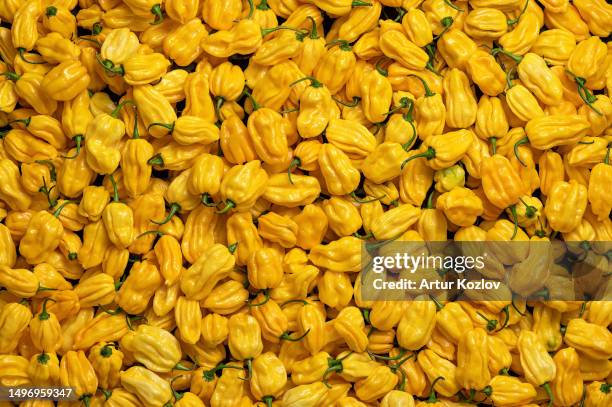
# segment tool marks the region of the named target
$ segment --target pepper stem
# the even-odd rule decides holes
[[[442,376],[438,376],[432,383],[430,389],[430,394],[428,399],[426,402],[431,404],[432,403],[436,403],[437,399],[435,390],[435,386],[439,380],[444,380],[446,379]]]
[[[381,196],[368,199],[366,198],[362,198],[358,197],[355,191],[354,191],[350,193],[351,198],[356,202],[361,204],[374,202],[383,199],[386,195]]]
[[[371,7],[373,3],[369,3],[361,0],[353,0],[351,4],[352,7]]]
[[[529,2],[529,0],[526,0],[525,4],[522,9],[519,15],[514,19],[508,19],[507,21],[507,25],[511,26],[519,22],[520,19],[523,15],[527,9]]]
[[[487,323],[486,327],[487,331],[491,332],[494,331],[497,326],[498,322],[497,320],[493,319],[488,319],[486,316],[479,312],[477,312],[477,315],[484,319]]]
[[[65,201],[54,211],[53,216],[57,218],[60,216],[61,212],[66,205],[71,204],[76,204],[76,202],[71,200],[66,200],[68,201]]]
[[[73,137],[72,140],[75,141],[76,145],[76,150],[74,154],[70,156],[62,156],[62,158],[67,159],[74,159],[79,155],[83,138],[83,135],[79,134]]]
[[[148,165],[157,166],[163,167],[164,166],[164,162],[162,157],[161,154],[156,154],[147,161],[147,163]]]
[[[281,30],[289,30],[303,35],[305,34],[303,30],[297,29],[292,27],[282,26],[278,26],[276,27],[264,29],[264,28],[261,29],[261,33],[262,37],[263,37],[273,32]]]
[[[48,160],[35,160],[35,163],[45,165],[49,168],[50,172],[50,177],[52,182],[55,182],[57,178],[57,174],[55,166],[52,161]]]
[[[217,214],[223,214],[228,212],[233,208],[235,207],[235,203],[233,201],[229,200],[228,199],[225,203],[225,206],[221,209],[216,211]]]
[[[209,193],[205,192],[207,193],[202,194],[201,198],[201,202],[204,206],[211,207],[215,207],[216,205],[216,204],[212,199]]]
[[[291,333],[287,332],[283,333],[279,338],[280,340],[284,340],[293,342],[297,342],[300,341],[309,334],[310,330],[310,328],[309,328],[300,336],[296,338],[291,338]]]
[[[355,95],[352,99],[352,102],[348,103],[343,101],[339,99],[334,96],[332,96],[332,99],[336,102],[344,106],[349,107],[356,107],[359,103],[361,99],[360,97],[356,96]]]
[[[163,127],[167,129],[171,132],[174,130],[175,124],[176,123],[172,123],[168,124],[168,123],[155,122],[150,124],[147,126],[147,130],[148,130],[152,127],[157,126]]]
[[[528,137],[524,137],[516,142],[514,145],[513,150],[514,150],[514,154],[517,159],[522,166],[527,167],[527,166],[524,161],[523,161],[519,155],[518,149],[520,145],[527,144],[529,141]]]
[[[17,50],[20,57],[24,62],[31,64],[46,64],[46,61],[40,61],[38,62],[26,60],[25,55],[26,49],[22,47],[18,47]]]
[[[267,407],[272,407],[273,405],[273,400],[274,400],[273,396],[264,396],[261,401],[265,403]]]
[[[261,106],[255,100],[250,92],[246,90],[246,87],[243,91],[243,94],[247,96],[247,97],[251,102],[253,106],[253,111],[254,111],[258,110]]]
[[[161,8],[161,4],[155,4],[151,9],[150,11],[155,17],[154,21],[149,24],[153,25],[157,25],[161,23],[164,19],[163,14]]]
[[[263,290],[261,291],[264,295],[264,297],[263,301],[254,304],[250,302],[247,303],[248,307],[256,307],[261,306],[265,304],[270,301],[270,296],[268,292],[268,290]]]
[[[309,16],[306,17],[311,21],[311,30],[309,36],[309,38],[315,40],[319,38],[317,30],[317,26],[316,22],[313,17],[309,15]]]
[[[351,51],[352,47],[348,41],[340,39],[336,39],[326,44],[327,47],[332,47],[336,45],[338,45],[342,51]]]
[[[512,60],[518,64],[522,61],[523,57],[510,52],[505,50],[502,48],[497,47],[492,49],[491,52],[492,55],[495,56],[500,53],[507,56],[512,59]]]
[[[48,301],[52,301],[55,302],[55,300],[51,298],[45,298],[42,304],[42,309],[38,317],[39,320],[42,321],[47,320],[50,318],[50,314],[47,311],[46,306]]]
[[[430,97],[435,95],[435,93],[431,91],[431,90],[427,83],[424,79],[417,75],[413,74],[409,74],[408,77],[414,77],[418,79],[422,84],[424,88],[425,92],[425,97]]]
[[[541,387],[543,387],[547,394],[549,398],[548,407],[550,407],[553,405],[554,397],[549,384],[548,382],[541,385]]]
[[[158,221],[152,220],[150,221],[158,225],[163,225],[169,222],[175,214],[176,215],[181,210],[181,206],[177,203],[172,203],[170,207],[170,210],[168,216],[162,221]]]
[[[518,217],[516,208],[516,204],[514,204],[510,206],[511,214],[513,219],[514,227],[513,233],[510,239],[510,240],[514,240],[518,232]]]
[[[299,167],[301,164],[301,160],[299,157],[295,157],[291,162],[289,166],[287,171],[289,182],[293,185],[294,183],[291,176],[292,174],[292,170],[295,168],[299,168]]]
[[[302,78],[301,78],[289,84],[289,87],[292,87],[298,83],[299,83],[306,80],[310,80],[311,82],[311,86],[315,88],[319,88],[323,86],[323,84],[315,78],[311,76],[307,76]]]
[[[125,100],[117,105],[117,106],[110,114],[113,118],[117,118],[120,110],[125,106],[127,105],[131,105],[136,106],[135,102],[131,100]]]
[[[425,152],[418,154],[417,154],[406,159],[402,162],[401,167],[402,170],[408,162],[414,159],[421,158],[425,158],[428,160],[435,158],[436,154],[435,150],[430,146],[429,146]]]

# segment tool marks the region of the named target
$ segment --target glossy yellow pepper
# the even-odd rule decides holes
[[[440,38],[437,45],[438,50],[443,58],[451,69],[464,69],[468,61],[477,50],[477,46],[475,42],[462,31],[459,29],[451,27],[449,30],[447,25],[443,24],[444,29],[448,29]],[[440,22],[446,23],[449,21],[441,18]]]
[[[178,340],[169,332],[160,328],[144,324],[139,326],[136,330],[129,332],[121,338],[120,344],[122,349],[124,349],[137,361],[141,363],[148,369],[154,372],[167,372],[173,369],[180,360],[181,356],[180,346]]]
[[[130,273],[121,286],[118,292],[115,300],[118,305],[129,314],[138,314],[142,312],[147,308],[149,300],[152,298],[154,293],[162,283],[162,278],[156,265],[148,261],[134,263]]]
[[[187,269],[182,272],[180,276],[181,289],[189,299],[202,300],[208,295],[219,281],[228,276],[234,266],[235,262],[234,258],[225,246],[218,244],[213,244],[205,250],[199,258]]]
[[[113,347],[113,345],[105,342],[100,342],[90,349],[88,358],[98,378],[100,388],[105,389],[112,389],[118,386],[120,379],[119,375],[123,365],[124,355],[122,351]]]
[[[356,64],[356,58],[351,46],[344,40],[338,39],[327,51],[321,58],[318,65],[314,68],[313,75],[315,78],[327,86],[331,94],[336,94],[346,83],[349,79]]]
[[[599,360],[608,359],[611,352],[612,346],[612,334],[605,328],[601,326],[587,322],[582,319],[575,318],[570,320],[567,325],[566,334],[564,338],[565,343],[579,351],[588,357]]]
[[[498,154],[494,155],[484,160],[481,166],[482,178],[482,184],[486,196],[492,204],[499,208],[505,208],[516,203],[524,193],[524,186],[517,172],[512,166],[508,159]]]
[[[64,354],[60,362],[60,382],[62,386],[73,388],[77,396],[82,400],[87,400],[93,396],[97,390],[98,380],[94,370],[91,364],[87,358],[84,352],[80,351],[69,351]]]
[[[521,365],[523,369],[526,380],[534,386],[540,386],[544,387],[552,402],[554,397],[552,394],[549,383],[555,378],[556,371],[556,367],[552,357],[547,353],[543,344],[535,333],[530,331],[522,330],[519,335],[517,343],[517,347],[519,352]]]
[[[568,182],[559,181],[554,184],[550,192],[544,208],[544,213],[551,227],[555,230],[566,233],[571,231],[577,227],[581,220],[586,209],[587,203],[587,188],[574,180]]]
[[[425,349],[419,353],[417,360],[418,363],[432,383],[435,383],[433,387],[439,394],[449,397],[455,394],[460,388],[456,380],[457,367],[451,362],[443,358],[430,349]],[[441,377],[444,379],[437,379]]]
[[[344,152],[332,144],[324,144],[321,148],[319,155],[319,165],[328,190],[332,195],[343,195],[348,194],[356,189],[359,183],[359,171],[353,167],[352,163]]]
[[[225,206],[220,213],[226,212],[233,208],[239,211],[245,211],[251,208],[259,197],[264,194],[268,180],[268,176],[265,170],[262,169],[260,161],[250,161],[246,164],[233,166],[224,176],[220,185],[220,189],[221,199],[225,202]]]
[[[170,384],[155,373],[141,366],[134,366],[121,372],[120,377],[121,385],[129,392],[136,395],[142,404],[142,405],[149,406],[163,405],[171,400],[172,396],[172,392]]]
[[[21,240],[19,246],[20,254],[31,264],[35,264],[43,262],[50,252],[56,249],[59,245],[64,229],[62,224],[58,218],[59,214],[64,207],[60,205],[53,214],[46,211],[40,211],[35,213],[30,220],[24,236]]]
[[[417,158],[426,158],[428,166],[435,170],[438,170],[450,167],[463,158],[467,152],[473,140],[473,133],[469,130],[461,129],[463,130],[453,131],[429,138],[423,143],[423,147],[427,149],[423,152],[412,156],[406,159],[402,164],[402,168],[410,161]]]
[[[113,201],[108,204],[104,209],[102,213],[102,218],[109,240],[116,246],[120,248],[127,248],[132,242],[134,238],[134,219],[132,209],[126,204],[119,202],[119,197],[117,185],[112,175],[110,175],[110,179],[113,184],[114,194]]]
[[[200,46],[209,54],[219,58],[226,58],[234,54],[242,54],[244,55],[252,53],[261,45],[262,39],[261,28],[255,21],[248,19],[243,19],[228,29],[219,31],[211,35],[203,37]]]
[[[12,302],[4,305],[0,310],[0,350],[4,355],[12,352],[17,348],[19,340],[26,329],[32,318],[32,313],[28,307],[17,302]]]
[[[484,393],[489,396],[496,405],[503,406],[526,405],[536,397],[536,389],[529,383],[522,382],[519,378],[505,375],[499,375],[492,378]]]
[[[281,395],[287,382],[287,372],[281,360],[273,352],[267,352],[260,355],[253,360],[252,367],[252,375],[250,383],[250,388],[253,395],[257,400],[261,400],[269,405],[272,401]]]
[[[457,350],[457,369],[456,374],[457,382],[464,388],[469,389],[482,390],[488,385],[491,379],[488,364],[488,357],[487,332],[481,328],[476,328],[469,331],[460,339]]]

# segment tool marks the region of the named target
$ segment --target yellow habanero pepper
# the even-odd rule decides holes
[[[516,203],[524,193],[524,186],[517,172],[512,166],[509,160],[500,154],[496,154],[487,158],[481,164],[482,184],[486,196],[491,203],[499,208],[506,208]]]
[[[43,262],[48,255],[58,247],[64,230],[62,223],[59,221],[58,216],[65,205],[72,202],[67,201],[58,207],[52,215],[46,211],[40,211],[34,214],[29,222],[24,236],[20,242],[19,248],[21,255],[25,257],[26,261],[31,264],[37,264]]]
[[[356,63],[356,58],[349,43],[344,40],[335,40],[333,44],[321,58],[318,65],[314,68],[313,75],[316,79],[326,85],[332,95],[337,93],[348,81],[352,73]]]
[[[298,226],[298,230],[296,238],[296,245],[304,249],[310,249],[321,243],[325,235],[328,228],[328,220],[323,210],[318,205],[309,204],[304,206],[300,214],[296,215],[293,219]]]
[[[39,350],[43,352],[55,352],[61,344],[61,326],[55,314],[47,311],[46,306],[48,299],[45,299],[42,304],[42,308],[39,314],[34,316],[29,326],[30,330],[30,335],[33,345]]]
[[[324,201],[322,207],[328,219],[330,228],[339,236],[347,236],[355,233],[362,227],[362,221],[358,211],[354,204],[348,199],[337,197],[333,197],[328,200]]]
[[[65,101],[73,99],[80,93],[86,89],[90,82],[90,77],[85,67],[77,60],[69,60],[61,63],[49,71],[44,77],[41,87],[45,93],[54,100]]]
[[[325,328],[325,317],[321,311],[314,305],[310,303],[306,303],[298,310],[297,321],[297,328],[300,335],[305,335],[302,343],[306,350],[310,352],[311,355],[314,355],[320,351],[327,341],[327,332]]]
[[[200,300],[205,299],[219,281],[228,276],[232,270],[235,262],[234,258],[230,252],[225,246],[218,244],[213,244],[203,252],[201,256],[187,269],[181,273],[180,278],[181,290],[189,299]]]
[[[23,2],[22,6],[17,9],[12,18],[11,35],[13,47],[15,47],[22,59],[25,51],[28,51],[33,49],[38,38],[37,21],[43,13],[43,2],[40,0],[30,0]]]
[[[402,348],[410,350],[417,350],[423,347],[429,342],[433,330],[435,326],[436,319],[435,317],[437,309],[434,301],[418,300],[409,303],[401,320],[397,328],[397,341]]]
[[[438,50],[443,58],[451,69],[464,69],[468,61],[477,50],[477,46],[475,42],[462,31],[456,28],[449,28],[440,38],[437,45]],[[442,19],[441,23],[447,23],[447,20]],[[446,30],[448,26],[444,24]]]
[[[429,57],[426,52],[409,40],[403,32],[395,30],[390,30],[383,33],[382,34],[379,39],[379,46],[384,55],[398,62],[409,69],[420,70],[424,69],[427,64]]]
[[[553,74],[548,67],[544,59],[539,55],[530,52],[523,56],[518,66],[518,71],[519,77],[524,86],[528,88],[541,102],[547,105],[554,106],[560,104],[563,98],[563,90],[561,82],[557,76]]]
[[[113,345],[105,342],[100,342],[90,349],[88,358],[98,378],[100,388],[108,390],[117,387],[119,384],[120,379],[119,375],[123,364],[124,355],[122,351],[113,347]]]
[[[154,372],[168,372],[175,368],[179,362],[181,357],[180,345],[176,337],[169,332],[161,328],[144,324],[139,326],[136,330],[128,332],[120,341],[121,348],[126,350],[135,360],[141,363],[148,369]]]
[[[411,42],[415,44],[419,47],[423,47],[432,42],[433,40],[433,35],[431,27],[424,12],[417,8],[409,8],[405,15],[402,17],[402,26]]]
[[[556,373],[555,378],[551,381],[551,386],[555,402],[561,405],[573,405],[578,403],[581,399],[583,392],[583,380],[580,373],[580,362],[578,354],[574,348],[564,348],[557,352],[553,358],[556,366]]]
[[[272,400],[279,397],[282,393],[287,382],[287,372],[281,360],[273,352],[267,352],[258,356],[253,360],[252,367],[252,376],[250,382],[250,388],[253,395],[257,400],[261,400],[268,405],[272,404]]]
[[[7,354],[13,352],[17,347],[20,339],[27,328],[32,318],[32,313],[28,307],[17,302],[11,302],[4,305],[0,310],[0,352]]]
[[[268,176],[265,170],[262,169],[260,161],[256,160],[242,165],[233,166],[230,170],[225,173],[220,185],[220,190],[221,198],[224,202],[225,206],[219,213],[224,213],[234,208],[240,212],[249,210],[260,196],[264,194],[268,181]]]
[[[234,25],[233,22],[239,19],[242,11],[242,2],[238,0],[222,1],[224,0],[213,0],[201,6],[202,19],[215,30],[229,30]],[[167,1],[165,5],[166,11],[168,8]],[[198,8],[195,5],[196,13]]]
[[[609,161],[610,148],[608,148],[604,162],[596,165],[592,168],[589,179],[588,190],[588,199],[591,205],[591,209],[601,222],[609,217],[612,206],[612,200],[609,193],[605,190],[605,185],[609,185],[609,181],[612,180],[612,167]]]
[[[203,38],[200,45],[206,53],[219,58],[226,58],[234,54],[239,54],[246,55],[254,52],[258,49],[262,42],[262,29],[255,21],[248,19],[243,19],[226,30],[221,30]]]
[[[476,122],[477,103],[469,84],[469,80],[465,74],[458,69],[454,68],[449,71],[444,78],[445,103],[446,107],[446,123],[449,127],[458,128],[467,128]]]
[[[456,187],[447,192],[439,196],[436,202],[436,207],[442,210],[450,222],[456,225],[466,227],[474,224],[478,216],[482,215],[484,211],[482,202],[478,196],[470,189],[462,187]]]
[[[465,333],[459,342],[457,352],[457,369],[456,373],[457,381],[462,387],[467,389],[482,390],[489,384],[491,378],[488,366],[488,359],[487,332],[481,328],[475,328]]]
[[[76,396],[86,404],[88,404],[90,398],[96,393],[98,385],[98,380],[94,370],[91,364],[83,351],[67,351],[61,359],[59,376],[61,385],[67,387],[73,388]]]
[[[319,166],[329,192],[334,195],[344,195],[348,194],[356,189],[359,183],[360,177],[359,171],[353,167],[352,163],[344,152],[332,144],[323,144],[319,154]]]
[[[305,77],[292,83],[291,86],[305,80],[310,80],[310,85],[301,94],[299,99],[300,107],[297,122],[297,128],[301,137],[306,138],[311,138],[316,137],[322,133],[328,125],[331,118],[333,100],[329,91],[321,82],[312,77]]]
[[[34,354],[31,358],[27,368],[27,372],[32,384],[40,386],[46,386],[59,385],[59,370],[60,372],[59,359],[55,353],[46,353]]]
[[[31,205],[32,199],[23,186],[20,180],[19,168],[11,159],[5,158],[0,158],[0,176],[3,181],[0,185],[0,199],[6,203],[8,207],[17,210],[24,211]]]
[[[522,382],[519,378],[505,375],[499,375],[492,378],[489,384],[483,391],[495,404],[501,407],[519,405],[526,405],[536,397],[536,389],[529,383]]]
[[[565,343],[588,357],[599,360],[609,359],[610,354],[612,354],[612,335],[605,327],[584,321],[583,319],[576,318],[570,320],[567,325],[566,334],[564,338]]]
[[[171,384],[155,373],[141,366],[134,366],[121,372],[120,377],[121,385],[129,392],[136,395],[142,404],[148,407],[163,405],[171,400],[172,396]]]
[[[117,186],[113,176],[109,175],[110,179],[113,185],[114,194],[113,195],[113,201],[106,206],[102,213],[102,217],[107,233],[109,239],[113,244],[119,248],[127,248],[132,242],[134,238],[134,219],[132,209],[126,204],[119,202],[119,196]]]
[[[550,29],[541,33],[530,51],[537,54],[553,65],[565,65],[576,45],[576,39],[573,33],[562,29]]]
[[[567,233],[573,230],[579,225],[587,206],[587,187],[574,180],[568,182],[562,181],[558,181],[554,184],[546,202],[544,209],[544,213],[552,229],[560,232]]]
[[[586,388],[585,406],[592,407],[604,407],[608,405],[612,400],[612,393],[610,390],[611,385],[597,381],[594,381],[589,384]]]
[[[94,117],[89,124],[85,133],[87,158],[87,163],[95,172],[103,174],[109,174],[114,172],[120,163],[121,155],[118,144],[125,134],[125,125],[122,120],[116,119],[121,108],[132,101],[125,101],[117,106],[110,114],[102,113]]]
[[[268,248],[264,248],[254,252],[249,259],[247,266],[247,274],[249,283],[255,288],[261,290],[277,287],[283,279],[283,271],[280,257],[274,249]]]
[[[253,106],[254,112],[250,115],[247,122],[247,126],[251,141],[256,153],[263,162],[269,164],[277,164],[286,160],[288,155],[288,146],[286,130],[282,116],[272,109],[265,107],[260,107],[254,101]]]
[[[156,265],[148,261],[144,261],[135,263],[128,276],[125,280],[118,292],[116,298],[116,303],[126,312],[130,314],[138,314],[144,311],[147,307],[150,299],[162,283],[162,278]]]
[[[552,358],[547,352],[543,344],[539,339],[536,333],[522,329],[518,337],[517,346],[519,352],[521,365],[524,372],[525,378],[528,382],[534,386],[543,386],[552,402],[554,397],[549,384],[555,377],[556,371],[556,367]]]
[[[263,347],[261,336],[261,329],[256,319],[250,315],[246,314],[234,314],[229,318],[228,325],[228,345],[231,353],[234,358],[241,361],[246,361],[249,377],[251,377],[252,365],[252,359],[256,358],[262,353]]]
[[[401,165],[402,169],[408,162],[417,158],[426,158],[428,166],[435,170],[447,168],[453,165],[464,157],[473,141],[473,133],[469,130],[463,129],[446,133],[428,138],[423,144],[423,148],[427,149],[423,152],[412,156],[406,159]]]
[[[518,23],[513,30],[503,35],[499,39],[499,44],[504,50],[514,54],[524,55],[536,41],[541,27],[541,23],[538,18],[534,13],[524,13],[519,19]]]
[[[484,40],[490,39],[494,40],[504,35],[508,30],[507,16],[500,10],[492,7],[479,7],[471,10],[466,16],[463,29],[464,29],[465,33],[474,38]]]
[[[457,367],[451,362],[443,358],[430,349],[426,349],[418,353],[417,362],[429,379],[430,382],[433,383],[432,390],[434,389],[439,393],[445,396],[450,397],[460,390],[459,385],[456,380],[456,375]]]
[[[472,80],[480,89],[485,95],[492,96],[496,96],[504,91],[506,84],[506,76],[504,72],[491,54],[483,50],[478,49],[471,55],[466,64],[466,70]],[[474,11],[485,10],[479,9]]]

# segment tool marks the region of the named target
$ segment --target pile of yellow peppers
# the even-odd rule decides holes
[[[600,0],[0,0],[0,387],[71,387],[75,396],[58,406],[153,407],[276,407],[549,406],[612,407],[612,302],[589,299],[611,297],[612,188],[612,5]],[[581,242],[573,257],[586,259],[592,270],[569,289],[574,301],[481,298],[473,301],[449,301],[444,296],[416,301],[367,301],[361,297],[361,244],[367,239],[407,241],[545,241],[552,239]],[[558,283],[572,273],[566,264],[556,264],[544,275],[525,270],[517,284],[545,281],[549,290],[568,290]],[[498,260],[502,270],[530,254],[509,253]],[[53,407],[51,400],[27,400],[20,406]],[[19,404],[0,400],[1,407]]]

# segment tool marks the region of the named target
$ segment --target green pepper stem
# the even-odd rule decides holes
[[[135,102],[132,100],[124,100],[124,101],[118,104],[117,106],[110,114],[113,118],[117,118],[120,110],[125,106],[127,105],[131,105],[136,106]]]
[[[519,154],[518,149],[520,145],[527,144],[529,141],[528,137],[524,137],[516,142],[513,147],[515,157],[516,157],[519,162],[522,166],[527,167],[526,163],[522,160]]]
[[[225,203],[225,206],[221,209],[216,211],[217,214],[223,214],[229,212],[231,209],[235,207],[235,203],[231,200],[227,200]]]
[[[306,17],[311,21],[311,29],[309,34],[309,38],[315,40],[319,38],[318,32],[317,29],[317,25],[315,19],[311,16],[310,15]]]
[[[163,127],[167,129],[171,132],[173,131],[175,126],[175,122],[173,123],[168,124],[168,123],[167,123],[156,122],[152,123],[147,126],[147,130],[148,130],[152,127],[157,126]]]
[[[274,400],[273,396],[264,396],[261,401],[265,403],[267,407],[272,407],[273,405],[273,400]]]
[[[340,39],[336,39],[326,44],[327,47],[332,47],[336,45],[338,45],[342,51],[351,51],[352,47],[348,41]]]
[[[425,92],[425,97],[430,97],[435,95],[435,93],[431,91],[431,90],[427,83],[424,79],[417,75],[413,74],[409,74],[408,77],[414,77],[418,79],[422,84],[424,88]]]
[[[269,5],[267,4],[267,0],[261,0],[259,5],[256,8],[259,10],[266,11],[270,9]]]
[[[516,204],[514,204],[510,206],[511,214],[513,219],[514,227],[513,233],[510,239],[510,240],[514,240],[518,232],[518,217],[516,208]]]
[[[48,17],[56,16],[58,10],[57,7],[53,6],[50,6],[46,8],[45,15]]]
[[[298,157],[294,157],[289,166],[287,171],[289,182],[293,185],[294,183],[292,179],[292,170],[295,168],[299,168],[301,165],[301,159]]]
[[[75,141],[76,145],[76,150],[74,154],[70,156],[62,156],[62,158],[67,159],[74,159],[79,155],[81,148],[83,137],[84,136],[80,134],[73,136],[72,140]]]
[[[162,156],[160,155],[162,154],[156,154],[147,161],[147,163],[148,165],[157,166],[163,167],[164,165],[164,161]]]
[[[153,25],[157,25],[161,23],[164,19],[163,14],[161,8],[161,4],[155,4],[151,9],[150,11],[155,17],[154,21],[149,24]]]
[[[24,62],[31,64],[46,64],[46,61],[41,61],[37,62],[33,61],[30,61],[25,58],[25,55],[26,49],[22,47],[18,47],[17,50],[20,57]]]
[[[351,4],[352,7],[371,7],[373,3],[369,3],[365,1],[359,0],[353,0]]]
[[[374,354],[368,351],[368,354],[371,358],[376,359],[388,361],[394,361],[402,359],[407,352],[407,350],[405,349],[401,349],[399,354],[395,356],[391,357],[392,356],[382,356]]]
[[[442,31],[436,36],[436,40],[440,38],[451,28],[453,23],[454,23],[454,19],[449,16],[445,16],[447,17],[443,17],[440,21],[441,25],[444,27]]]
[[[497,137],[490,137],[489,140],[491,144],[493,156],[494,155],[496,154],[497,142]]]
[[[173,368],[173,370],[186,371],[192,371],[193,369],[193,367],[191,368],[185,366],[181,363],[179,361]]]
[[[225,98],[221,96],[216,96],[214,100],[215,104],[215,113],[217,117],[217,118],[220,122],[222,120],[221,113],[221,108],[223,105],[225,101]]]
[[[217,205],[211,197],[209,193],[205,192],[207,193],[202,194],[201,199],[201,203],[205,206],[210,207],[214,207]]]
[[[344,106],[349,107],[356,107],[359,103],[361,99],[360,97],[356,96],[355,95],[352,99],[352,102],[346,102],[339,99],[334,96],[332,96],[332,99],[336,102]]]
[[[461,8],[455,5],[449,0],[444,0],[444,3],[453,9],[459,11],[459,12],[463,12],[465,11]]]
[[[65,201],[54,211],[53,216],[57,218],[59,218],[61,212],[66,205],[71,204],[76,204],[76,202],[71,200],[66,200],[68,201]]]
[[[356,202],[361,204],[374,202],[382,199],[387,195],[382,195],[378,197],[370,198],[362,198],[358,197],[355,191],[354,191],[350,193],[351,198]]]
[[[261,107],[256,101],[253,97],[251,93],[246,88],[243,90],[243,94],[250,100],[253,106],[253,111],[255,111],[259,109]]]
[[[92,35],[96,35],[100,34],[103,29],[103,26],[101,22],[97,22],[93,24],[92,29]]]
[[[264,295],[264,300],[258,303],[256,303],[254,304],[249,301],[247,305],[249,306],[247,307],[256,307],[261,306],[269,302],[270,298],[270,296],[268,292],[268,290],[263,290],[261,291]]]
[[[46,306],[48,301],[51,301],[56,302],[54,299],[50,298],[45,298],[42,304],[42,309],[38,317],[39,320],[42,321],[47,320],[50,318],[50,314],[47,311]]]
[[[427,403],[436,403],[437,399],[435,389],[435,385],[436,385],[438,381],[443,380],[444,382],[445,378],[443,376],[439,376],[434,379],[434,380],[431,385],[430,389],[430,394],[428,398]]]
[[[292,338],[291,335],[291,333],[287,332],[283,333],[279,338],[280,340],[284,340],[293,342],[297,342],[300,341],[309,334],[310,330],[310,328],[309,328],[300,336],[296,338]]]
[[[425,158],[428,160],[430,160],[436,157],[436,153],[434,149],[433,149],[430,145],[425,152],[418,154],[417,154],[406,159],[402,162],[401,167],[402,170],[409,161],[419,158]]]
[[[289,87],[292,87],[297,84],[301,82],[306,80],[310,80],[311,84],[309,85],[315,88],[319,88],[323,86],[323,84],[315,78],[311,76],[306,76],[304,77],[299,79],[289,84]]]
[[[239,242],[234,242],[228,246],[228,251],[231,253],[229,254],[234,254],[236,251],[238,247]]]
[[[50,172],[50,177],[52,182],[55,182],[57,178],[57,173],[56,168],[52,161],[48,160],[35,160],[35,163],[45,165],[49,168]]]
[[[543,387],[547,394],[549,398],[549,400],[548,407],[551,407],[553,404],[554,400],[554,396],[551,390],[549,383],[548,382],[541,385],[541,387]]]
[[[499,48],[493,48],[490,53],[494,56],[495,56],[500,53],[507,56],[517,63],[517,64],[521,62],[523,58],[522,56],[518,55],[515,54],[498,47]]]
[[[14,82],[18,80],[21,76],[13,72],[7,71],[8,72],[4,72],[0,73],[0,75],[3,75],[7,77],[7,79],[8,79]]]
[[[214,380],[215,375],[217,371],[229,368],[232,369],[244,370],[244,368],[243,367],[224,364],[221,364],[207,371],[203,372],[202,376],[205,381],[210,382]]]
[[[136,239],[138,239],[147,235],[152,234],[160,237],[166,234],[162,231],[156,230],[150,230],[142,233],[137,236]]]
[[[152,220],[150,221],[158,225],[163,225],[169,222],[175,214],[176,215],[181,210],[181,206],[177,203],[172,203],[170,206],[169,214],[167,216],[163,221],[158,221]]]
[[[111,174],[109,174],[109,179],[112,185],[113,189],[113,201],[115,202],[119,202],[119,198],[118,187],[113,175]]]
[[[434,303],[435,304],[438,311],[442,309],[445,306],[438,301],[436,297],[430,294],[429,296],[430,298]]]
[[[306,33],[302,30],[291,27],[283,26],[276,26],[278,27],[268,28],[267,29],[263,28],[261,29],[261,33],[262,37],[263,37],[273,32],[281,30],[288,30],[293,31],[302,35]]]
[[[375,65],[375,70],[381,75],[385,77],[388,77],[388,70],[384,69],[381,65],[385,62],[391,59],[385,56],[383,56],[379,58],[378,59]]]
[[[508,19],[507,21],[507,25],[511,26],[519,22],[520,19],[523,15],[527,9],[529,2],[529,0],[526,0],[525,4],[522,9],[519,15],[514,19]]]
[[[487,331],[491,332],[494,331],[497,326],[498,322],[497,320],[493,319],[488,319],[486,316],[479,312],[477,312],[477,315],[484,319],[487,323],[486,327]]]

